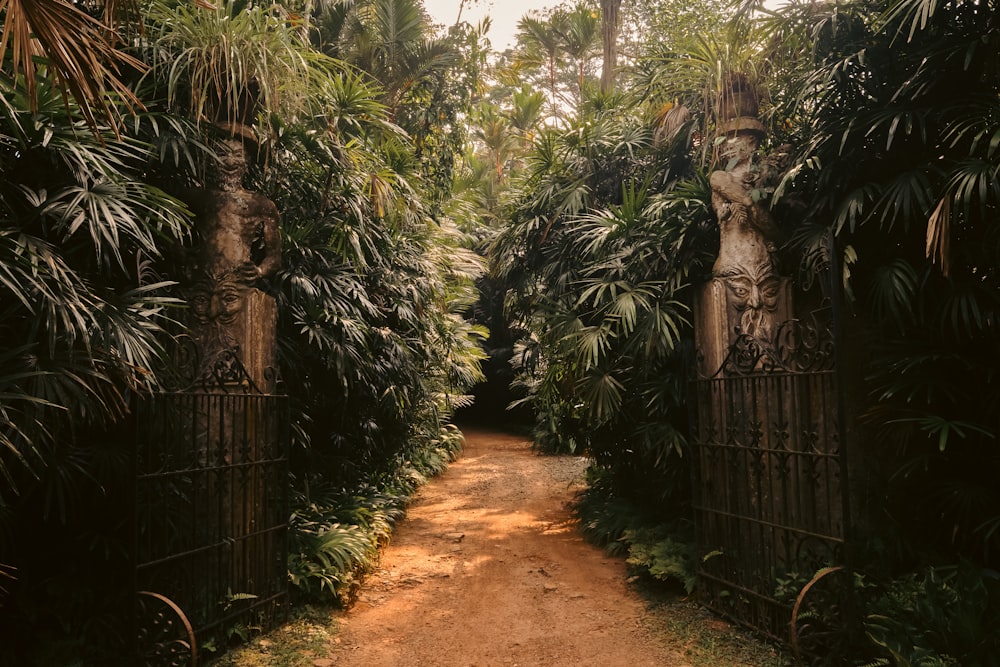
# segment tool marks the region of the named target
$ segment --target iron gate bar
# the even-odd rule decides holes
[[[216,630],[223,629],[242,623],[249,612],[256,611],[272,607],[283,607],[287,601],[288,592],[274,593],[270,597],[254,599],[255,604],[252,609],[242,609],[214,619],[199,628],[197,634],[201,636],[212,636]],[[278,617],[270,618],[268,623],[258,626],[263,631],[274,628]]]
[[[714,515],[729,518],[742,520],[748,523],[753,523],[772,528],[778,528],[792,532],[804,536],[829,541],[836,544],[842,544],[846,541],[844,539],[796,528],[795,527],[772,523],[722,511],[716,510],[706,510],[712,512]]]
[[[251,538],[280,531],[287,529],[287,524],[282,524],[273,527],[234,538],[228,538],[217,543],[205,545],[188,551],[175,553],[160,559],[148,561],[141,563],[137,566],[139,570],[151,568],[171,561],[193,556],[222,547],[229,546],[237,542],[245,541]]]
[[[692,426],[695,522],[698,546],[706,557],[697,565],[702,599],[706,606],[781,641],[786,641],[792,601],[777,598],[778,579],[798,575],[807,578],[822,566],[843,562],[846,549],[846,471],[842,403],[831,324],[791,321],[781,324],[774,348],[746,336],[738,336],[721,367],[710,377],[693,377]]]
[[[212,636],[225,642],[226,632],[237,626],[272,628],[287,609],[287,445],[289,433],[288,400],[285,396],[251,393],[254,388],[227,380],[214,391],[200,385],[197,391],[159,393],[142,402],[137,408],[135,572],[135,587],[165,595],[184,611],[201,642]]]

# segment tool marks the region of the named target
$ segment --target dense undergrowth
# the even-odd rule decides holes
[[[345,607],[353,603],[366,576],[378,562],[380,550],[389,542],[394,526],[405,514],[405,509],[414,492],[431,477],[443,471],[461,450],[463,437],[455,426],[444,428],[439,437],[408,447],[400,456],[400,464],[392,473],[348,487],[320,486],[312,485],[306,490],[297,490],[292,500],[292,512],[289,524],[289,576],[299,599],[330,603]]]
[[[588,540],[604,548],[611,554],[624,557],[634,573],[677,588],[687,595],[693,594],[696,586],[693,524],[683,518],[665,521],[647,506],[616,493],[598,477],[592,474],[588,489],[580,494],[575,507],[580,519],[581,530]]]
[[[480,374],[481,329],[465,320],[482,266],[459,227],[467,213],[447,207],[453,164],[466,136],[455,115],[468,106],[482,64],[476,29],[464,23],[436,41],[417,1],[361,2],[334,9],[324,5],[307,17],[282,4],[136,2],[125,21],[105,8],[56,1],[44,3],[54,14],[3,13],[0,22],[18,45],[3,49],[0,125],[0,460],[0,663],[22,665],[133,665],[137,546],[146,518],[135,494],[136,405],[152,393],[191,386],[178,372],[172,339],[185,336],[191,249],[198,243],[199,225],[185,201],[192,189],[207,188],[225,140],[244,140],[250,161],[242,186],[270,198],[280,212],[281,267],[255,278],[252,286],[273,297],[277,306],[278,367],[267,370],[290,404],[291,574],[303,595],[348,601],[416,485],[454,456],[461,438],[448,421]],[[164,522],[182,534],[192,526],[210,525],[180,472],[162,487],[176,500]],[[219,650],[258,630],[254,621],[213,630],[205,645]],[[205,607],[225,610],[254,593],[234,589]],[[72,70],[94,91],[118,91],[94,96],[65,78]],[[254,243],[250,255],[274,251]]]
[[[858,628],[846,627],[841,597],[819,589],[811,593],[808,607],[800,610],[799,623],[829,634],[820,644],[802,647],[810,664],[836,666],[845,664],[884,667],[963,667],[967,665],[991,666],[1000,652],[1000,573],[963,560],[956,565],[926,565],[901,575],[887,569],[882,559],[864,561],[851,576],[851,595],[860,615]],[[697,599],[696,558],[692,523],[681,520],[665,522],[649,508],[615,495],[598,482],[581,494],[576,506],[584,536],[612,554],[624,557],[637,581],[646,581]],[[802,589],[816,573],[800,573],[776,582],[774,596],[792,610]]]

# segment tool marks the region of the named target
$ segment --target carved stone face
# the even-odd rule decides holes
[[[241,188],[242,179],[247,169],[245,151],[241,142],[234,140],[221,141],[221,149],[218,155],[218,160],[210,174],[210,180],[222,190],[233,191]]]
[[[723,142],[719,149],[719,154],[722,160],[721,164],[723,168],[729,169],[738,164],[744,164],[749,161],[758,147],[759,143],[756,135],[752,133],[739,133],[734,136],[728,137]]]
[[[729,302],[738,315],[741,333],[765,341],[770,341],[774,328],[774,320],[782,280],[773,273],[770,262],[763,262],[754,266],[733,266],[721,277],[726,284],[729,296]]]
[[[243,308],[248,287],[245,283],[236,280],[231,277],[215,280],[208,279],[200,282],[192,288],[189,302],[198,324],[206,325],[215,323],[226,326],[232,325]]]
[[[238,361],[258,387],[274,389],[273,376],[268,380],[268,370],[275,367],[276,342],[275,338],[276,308],[274,297],[267,293],[267,280],[281,265],[279,213],[274,203],[264,195],[244,189],[242,181],[247,172],[247,158],[243,143],[239,137],[219,140],[216,160],[211,164],[205,176],[213,185],[190,192],[191,208],[196,214],[196,242],[191,250],[186,268],[189,327],[197,349],[197,377],[214,377],[220,362]]]

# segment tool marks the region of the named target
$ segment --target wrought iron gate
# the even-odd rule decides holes
[[[702,600],[709,607],[780,640],[788,641],[794,594],[821,568],[843,562],[847,525],[847,471],[833,329],[828,317],[826,322],[789,321],[780,326],[775,345],[763,346],[749,336],[739,336],[730,348],[723,364],[712,376],[694,378],[694,506],[698,545],[701,552],[698,574]]]
[[[274,626],[287,603],[287,466],[288,412],[287,397],[254,393],[252,384],[219,380],[218,384],[192,391],[159,394],[141,403],[137,411],[135,584],[140,596],[138,627],[140,663],[152,665],[197,663],[197,643],[223,646],[232,634],[242,635]]]

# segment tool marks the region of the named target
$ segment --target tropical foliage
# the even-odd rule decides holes
[[[989,221],[996,209],[996,53],[991,11],[976,3],[935,4],[914,0],[895,3],[794,3],[775,11],[746,2],[736,20],[689,33],[637,41],[619,87],[621,98],[593,95],[563,114],[563,127],[539,132],[504,196],[506,225],[497,232],[491,253],[492,275],[503,287],[514,330],[525,332],[514,357],[536,417],[536,442],[545,449],[585,451],[594,457],[598,481],[582,506],[585,525],[603,543],[634,546],[633,562],[655,569],[655,554],[674,554],[667,542],[660,546],[651,534],[610,514],[636,518],[651,506],[650,521],[670,522],[684,512],[686,388],[678,362],[689,339],[687,286],[703,278],[715,248],[704,171],[713,169],[713,123],[724,93],[734,81],[755,94],[773,143],[763,150],[791,150],[793,166],[779,186],[758,193],[773,198],[772,213],[791,239],[782,256],[798,260],[796,280],[811,286],[832,262],[841,266],[849,311],[847,338],[848,393],[859,419],[857,448],[850,452],[858,482],[860,558],[870,578],[863,593],[878,609],[904,583],[964,560],[963,577],[948,578],[948,586],[983,594],[995,608],[998,524],[993,476],[998,467],[995,376],[996,240]],[[940,642],[933,648],[913,633],[956,633],[952,621],[934,621],[930,610],[945,604],[929,584],[921,614],[908,618],[911,653],[898,648],[900,626],[872,621],[869,634],[898,664],[933,664],[920,658],[988,665],[996,649]],[[685,15],[667,3],[638,3],[628,11],[650,18]],[[560,53],[553,42],[536,60],[557,73]],[[522,24],[526,43],[542,45],[534,24]],[[675,139],[670,149],[653,131]]]
[[[128,562],[128,531],[116,509],[129,506],[127,477],[131,459],[129,447],[116,438],[116,428],[128,414],[134,397],[159,387],[165,335],[178,302],[157,270],[166,248],[188,238],[190,224],[185,206],[158,187],[154,175],[163,168],[182,172],[197,150],[193,131],[182,119],[147,113],[131,118],[127,124],[110,126],[63,94],[47,68],[38,68],[32,93],[23,78],[3,77],[2,218],[0,222],[0,312],[0,370],[0,561],[11,578],[0,587],[6,651],[17,661],[26,639],[58,662],[60,653],[99,652],[123,641],[118,595],[101,593],[114,590],[115,570]],[[73,646],[42,641],[27,628],[75,633]],[[128,113],[121,105],[110,116]]]
[[[997,259],[990,220],[997,196],[996,153],[989,144],[996,131],[991,100],[997,88],[990,26],[981,7],[962,3],[941,9],[920,2],[901,2],[874,13],[868,6],[852,5],[823,13],[791,12],[768,23],[774,39],[783,39],[796,28],[817,37],[817,58],[796,90],[795,111],[803,117],[799,159],[786,181],[787,197],[808,193],[804,219],[796,240],[804,248],[816,248],[822,227],[832,227],[838,236],[858,329],[872,345],[864,382],[870,397],[864,414],[885,457],[901,466],[892,479],[892,496],[906,503],[908,518],[898,513],[897,520],[923,532],[922,540],[945,553],[957,551],[985,563],[996,559],[994,501],[971,461],[996,465],[992,377],[996,306],[993,271]],[[925,500],[939,518],[942,534],[929,535]]]
[[[461,451],[462,439],[456,428],[445,428],[431,440],[417,440],[408,447],[401,466],[390,476],[383,475],[377,485],[357,485],[350,491],[330,485],[310,487],[308,494],[300,493],[295,500],[296,509],[291,517],[290,528],[292,537],[289,552],[289,572],[292,583],[304,597],[327,600],[346,606],[352,604],[358,593],[363,578],[377,562],[378,550],[388,543],[394,525],[405,514],[405,505],[414,491],[431,476],[440,472]]]
[[[806,202],[796,240],[804,257],[824,255],[819,235],[832,228],[842,250],[830,259],[844,266],[845,290],[852,304],[851,336],[865,341],[866,353],[854,357],[860,371],[853,379],[865,433],[865,472],[875,478],[870,498],[879,498],[878,511],[865,513],[865,554],[891,601],[878,597],[869,632],[897,664],[987,664],[996,660],[997,648],[969,624],[970,635],[958,629],[960,610],[946,598],[982,599],[984,609],[996,609],[995,571],[998,563],[998,497],[989,472],[998,468],[995,369],[997,295],[995,269],[998,259],[993,221],[998,191],[996,150],[996,29],[989,10],[975,2],[942,6],[907,0],[874,8],[860,3],[819,11],[798,6],[766,23],[773,41],[811,37],[816,45],[815,60],[799,64],[797,82],[786,108],[789,117],[801,119],[798,157],[783,194]],[[903,619],[884,616],[904,590],[917,601],[905,607],[920,611]],[[889,584],[887,578],[915,567],[921,568]],[[962,575],[946,574],[957,565]]]
[[[585,524],[600,542],[614,545],[627,532],[636,539],[635,564],[650,564],[652,550],[640,555],[639,541],[655,551],[647,530],[631,521],[608,531],[605,511],[619,501],[654,524],[668,522],[681,532],[689,490],[689,471],[686,464],[687,398],[686,359],[691,347],[691,286],[708,275],[717,244],[709,202],[706,154],[698,151],[689,113],[649,95],[639,78],[626,78],[615,95],[589,88],[575,115],[565,115],[562,127],[537,128],[530,145],[518,145],[513,163],[521,165],[504,192],[501,218],[508,221],[496,233],[489,250],[492,283],[502,286],[513,331],[524,332],[511,354],[526,403],[534,408],[536,444],[545,451],[582,452],[594,457],[594,498],[583,504]],[[538,26],[524,21],[521,28],[529,35]],[[555,12],[551,21],[568,20],[568,14]]]
[[[595,87],[599,74],[602,40],[600,11],[586,2],[560,6],[551,11],[548,16],[526,15],[519,22],[518,47],[512,55],[511,71],[522,83],[530,83],[533,89],[547,91],[550,117],[555,118],[562,116],[567,109],[573,109],[583,103],[587,89]]]
[[[342,5],[357,37],[361,28],[395,47],[366,53],[337,34],[338,49],[324,53],[302,38],[330,35],[303,27],[292,11],[276,6],[151,3],[143,7],[141,33],[134,22],[117,26],[131,38],[118,42],[114,32],[101,32],[108,46],[91,54],[114,81],[81,82],[121,94],[96,98],[65,79],[80,70],[36,53],[30,71],[19,56],[32,31],[40,49],[73,41],[74,22],[43,27],[41,21],[70,12],[85,25],[101,25],[60,2],[57,14],[19,14],[6,5],[5,31],[28,21],[4,60],[2,123],[3,213],[0,222],[0,359],[0,474],[0,616],[3,620],[5,656],[29,664],[65,664],[71,658],[104,665],[125,654],[128,609],[129,527],[130,413],[134,397],[157,390],[170,376],[164,349],[180,325],[175,309],[185,305],[167,277],[178,274],[179,250],[191,243],[191,213],[169,193],[202,183],[218,125],[231,133],[238,122],[255,135],[266,158],[253,165],[246,183],[274,200],[282,213],[283,269],[272,281],[278,300],[282,385],[294,405],[293,462],[296,508],[292,523],[291,576],[304,592],[348,598],[352,578],[361,573],[415,486],[453,457],[462,439],[446,422],[479,376],[480,332],[460,315],[474,300],[473,282],[482,267],[457,228],[463,209],[441,214],[454,158],[464,136],[453,120],[472,98],[466,87],[480,65],[476,30],[463,25],[427,51],[428,27],[418,4],[400,1]],[[76,36],[85,48],[98,34],[85,31]],[[131,45],[118,61],[113,45]],[[317,8],[314,27],[332,6]]]
[[[661,0],[568,4],[520,20],[517,48],[487,63],[486,26],[457,25],[436,37],[418,0],[227,2],[71,3],[65,0],[0,1],[0,61],[0,626],[14,638],[8,653],[24,663],[99,662],[127,641],[115,622],[130,605],[115,574],[129,565],[130,406],[170,378],[166,348],[185,304],[170,279],[192,238],[191,214],[174,194],[203,183],[217,129],[254,135],[261,148],[245,184],[273,199],[282,214],[283,266],[270,285],[277,299],[282,387],[291,399],[293,431],[290,575],[301,595],[348,602],[414,487],[456,455],[461,437],[447,425],[488,358],[492,378],[510,378],[542,451],[584,453],[593,459],[591,489],[579,502],[585,530],[652,577],[690,584],[687,364],[692,354],[692,288],[708,276],[718,245],[708,175],[717,165],[714,121],[734,83],[754,94],[771,139],[792,160],[776,187],[759,190],[790,242],[781,250],[802,286],[836,265],[847,310],[845,355],[850,409],[859,415],[851,456],[859,541],[855,548],[869,659],[894,664],[994,665],[1000,528],[997,370],[1000,244],[993,218],[1000,203],[1000,121],[996,8],[990,2],[911,0],[793,2],[776,10],[750,0],[735,8]]]

